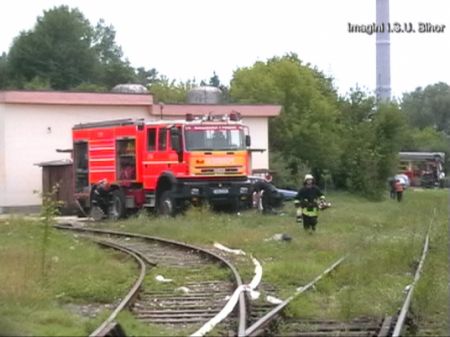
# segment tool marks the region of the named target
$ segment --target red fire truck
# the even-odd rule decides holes
[[[129,119],[80,124],[73,127],[74,162],[76,199],[85,210],[101,210],[103,216],[114,218],[124,217],[128,212],[144,208],[154,208],[159,214],[173,215],[180,211],[190,203],[196,204],[206,200],[215,207],[226,205],[235,208],[246,207],[250,202],[252,190],[250,182],[247,178],[251,171],[250,164],[250,154],[247,148],[251,145],[247,127],[241,123],[239,114],[233,113],[226,116],[210,116],[196,117],[187,114],[186,120],[172,121],[149,121]]]
[[[415,186],[432,187],[442,185],[444,182],[445,174],[444,172],[445,152],[400,152],[399,155],[400,163],[399,168],[399,172],[407,175],[410,180],[411,186]]]

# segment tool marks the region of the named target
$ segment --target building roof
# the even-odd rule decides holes
[[[47,91],[0,91],[0,103],[13,104],[29,104],[60,105],[89,105],[134,106],[151,106],[153,103],[153,98],[151,94],[110,93],[69,92]]]
[[[220,115],[228,114],[232,112],[239,112],[244,117],[274,117],[279,115],[281,110],[281,105],[259,104],[162,104],[164,105],[154,104],[151,109],[151,115],[160,116],[162,111],[163,118],[165,116],[184,116],[185,114],[202,115],[210,113]]]
[[[151,115],[158,117],[162,115],[168,117],[179,116],[185,116],[186,114],[203,115],[210,113],[220,115],[230,114],[232,112],[238,112],[244,117],[274,117],[279,115],[281,110],[281,105],[261,104],[153,104],[153,97],[151,94],[107,93],[69,92],[47,91],[26,91],[12,90],[10,91],[0,91],[0,104],[59,105],[75,105],[98,106],[148,106]]]

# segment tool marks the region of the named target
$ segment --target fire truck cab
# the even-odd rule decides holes
[[[75,198],[85,210],[101,209],[103,215],[113,218],[121,218],[131,211],[143,208],[154,208],[158,214],[173,215],[180,211],[189,204],[199,204],[206,200],[215,207],[228,206],[235,208],[247,207],[251,201],[251,184],[247,177],[251,172],[249,151],[250,139],[247,126],[243,125],[237,112],[226,116],[211,116],[195,117],[191,115],[186,116],[186,120],[172,121],[150,121],[127,119],[74,125],[73,130],[75,193]]]

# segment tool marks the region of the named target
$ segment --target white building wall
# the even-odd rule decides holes
[[[149,118],[148,107],[72,106],[12,104],[3,105],[3,130],[5,142],[2,148],[1,138],[2,126],[0,126],[0,149],[3,154],[4,164],[4,184],[0,184],[0,207],[40,205],[40,199],[33,191],[42,191],[42,169],[34,164],[45,161],[70,158],[68,153],[57,153],[56,149],[72,149],[71,130],[74,125],[80,123],[127,118]],[[1,159],[0,161],[0,180],[1,176]]]
[[[6,180],[5,155],[6,146],[5,141],[4,133],[5,117],[5,106],[2,104],[0,104],[0,213],[2,213],[2,206],[5,202]]]
[[[269,169],[268,136],[268,117],[247,117],[243,119],[243,123],[249,127],[250,134],[251,138],[251,149],[265,149],[265,152],[252,152],[252,169]]]

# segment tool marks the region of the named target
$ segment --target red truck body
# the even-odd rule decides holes
[[[118,218],[124,216],[128,210],[136,210],[144,207],[155,208],[161,213],[173,214],[184,207],[187,202],[197,202],[207,200],[215,205],[230,204],[239,207],[249,202],[251,193],[251,187],[247,177],[250,173],[250,161],[248,128],[233,116],[222,116],[217,119],[210,116],[207,118],[195,119],[191,117],[183,121],[148,121],[131,119],[81,124],[73,127],[75,184],[76,198],[85,209],[92,209],[93,192],[101,186],[105,196],[111,199],[107,202]],[[104,206],[103,212],[109,212]]]

